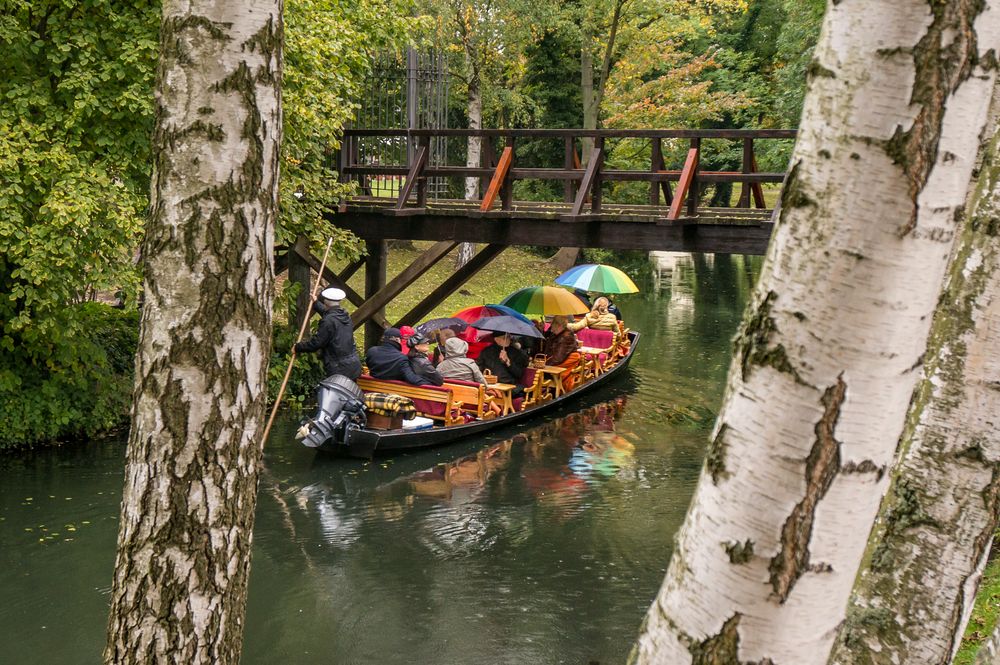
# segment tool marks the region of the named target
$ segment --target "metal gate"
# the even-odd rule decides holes
[[[360,107],[353,122],[353,127],[369,129],[447,129],[448,97],[448,77],[444,55],[439,52],[421,52],[409,47],[404,53],[384,53],[376,56]],[[416,150],[416,141],[412,136],[399,137],[355,137],[346,148],[352,150],[356,164],[375,166],[387,164],[411,164]],[[361,193],[377,196],[395,196],[402,185],[405,175],[382,175],[361,178]],[[437,166],[446,164],[447,140],[443,137],[436,137],[430,142],[429,165]],[[429,178],[428,183],[428,197],[447,198],[448,184],[445,178]]]

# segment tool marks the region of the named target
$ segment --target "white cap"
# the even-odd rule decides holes
[[[331,287],[322,291],[320,295],[323,299],[334,301],[341,301],[346,297],[346,293],[340,289]]]

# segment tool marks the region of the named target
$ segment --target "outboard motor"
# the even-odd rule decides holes
[[[335,442],[347,444],[352,431],[365,426],[366,420],[364,409],[363,392],[355,382],[342,375],[333,375],[321,381],[317,389],[318,408],[315,416],[304,420],[296,435],[307,447],[318,448],[331,439]]]

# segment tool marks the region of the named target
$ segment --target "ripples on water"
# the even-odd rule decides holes
[[[663,289],[645,288],[643,296],[619,300],[629,325],[644,335],[629,377],[600,397],[545,423],[505,430],[492,438],[371,462],[333,459],[301,449],[293,440],[294,422],[281,423],[267,450],[259,498],[243,663],[622,663],[669,560],[672,535],[682,520],[700,468],[702,453],[721,395],[733,335],[751,279],[742,261],[687,262],[675,267]],[[96,663],[101,650],[122,480],[123,442],[115,440],[0,460],[0,612],[0,663]]]

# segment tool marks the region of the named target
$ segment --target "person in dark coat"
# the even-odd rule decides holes
[[[407,355],[413,372],[424,379],[424,383],[439,386],[443,384],[444,380],[432,363],[428,356],[430,349],[430,342],[429,338],[419,333],[414,333],[408,340],[409,351]]]
[[[545,333],[542,348],[547,358],[547,364],[562,367],[571,370],[576,367],[581,357],[577,350],[579,346],[574,333],[567,328],[567,316],[559,315],[553,317],[550,327]],[[573,374],[569,371],[563,375],[563,386],[566,391],[571,390],[574,384]]]
[[[350,316],[339,304],[345,296],[345,292],[336,288],[328,288],[322,291],[314,307],[322,316],[317,332],[308,340],[297,343],[294,348],[296,353],[311,352],[320,352],[326,376],[341,375],[356,381],[361,374],[361,364],[353,335],[353,327]]]
[[[494,343],[484,349],[479,355],[476,361],[481,370],[488,370],[495,375],[500,383],[511,384],[517,387],[511,392],[515,397],[523,394],[524,390],[520,383],[523,374],[528,365],[528,357],[523,351],[512,344],[511,335],[497,332],[493,334]]]
[[[414,372],[407,356],[402,353],[401,348],[402,336],[400,330],[396,328],[389,328],[384,331],[381,344],[373,347],[368,350],[365,358],[369,373],[373,378],[392,380],[400,380],[415,385],[424,385],[426,382],[424,378]]]

